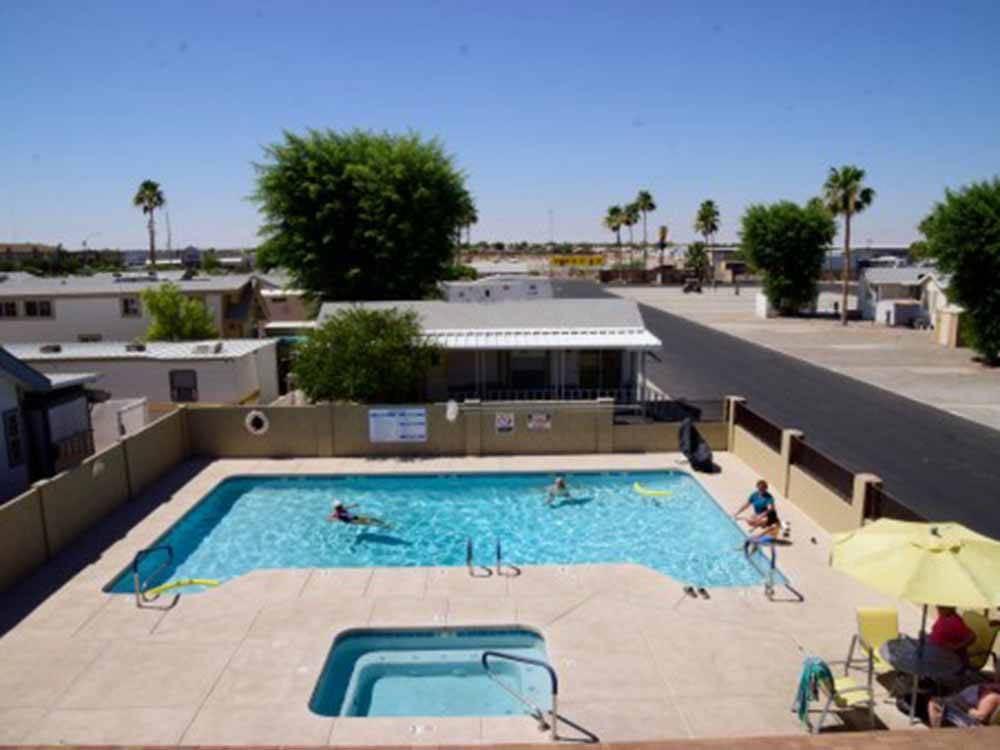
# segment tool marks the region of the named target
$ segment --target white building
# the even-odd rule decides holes
[[[908,266],[897,268],[880,267],[867,269],[860,278],[858,286],[858,307],[863,319],[884,323],[889,315],[889,325],[898,325],[907,321],[901,319],[897,320],[896,310],[912,310],[912,303],[921,301],[922,280],[933,272],[933,268],[921,266]],[[879,313],[880,304],[882,309],[881,317]]]
[[[425,387],[425,397],[434,400],[476,398],[487,400],[528,399],[590,399],[607,396],[628,403],[646,399],[648,388],[645,377],[645,355],[660,348],[661,343],[645,326],[637,304],[629,299],[538,299],[492,303],[455,304],[441,301],[401,302],[327,303],[321,307],[318,324],[338,311],[358,306],[367,309],[395,309],[415,312],[428,339],[444,351],[439,364],[429,373]]]
[[[277,341],[272,339],[229,339],[204,342],[151,342],[143,345],[121,342],[43,344],[9,344],[8,349],[18,358],[51,377],[59,373],[85,371],[100,374],[99,387],[116,399],[147,398],[153,411],[159,404],[193,402],[224,404],[267,404],[278,398]]]
[[[552,298],[554,296],[551,279],[543,276],[517,276],[497,275],[470,281],[461,281],[441,282],[439,286],[446,302],[490,302]]]
[[[125,341],[144,336],[152,320],[141,300],[141,291],[169,282],[175,284],[186,296],[200,299],[208,309],[217,328],[223,338],[243,338],[251,336],[263,312],[253,275],[222,275],[185,278],[182,273],[136,273],[114,274],[104,273],[91,276],[37,277],[24,274],[0,274],[0,341],[11,342]]]

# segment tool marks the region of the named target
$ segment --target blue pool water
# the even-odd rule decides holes
[[[684,582],[704,586],[739,586],[757,584],[761,578],[742,553],[743,533],[693,478],[683,472],[666,472],[567,474],[571,497],[547,506],[545,489],[553,480],[552,474],[511,474],[284,477],[236,477],[221,483],[171,528],[157,543],[174,547],[175,562],[153,579],[150,585],[180,578],[230,579],[257,569],[311,567],[432,566],[465,565],[466,539],[474,540],[478,564],[491,565],[497,538],[502,541],[505,560],[517,565],[637,562]],[[326,520],[334,499],[359,505],[360,512],[391,522],[391,529],[357,527]],[[117,593],[131,593],[132,577],[126,570],[108,588]],[[637,481],[647,488],[670,491],[669,497],[643,497],[632,488]],[[163,556],[151,555],[142,564],[145,574],[163,563]]]
[[[329,654],[309,704],[312,711],[324,716],[496,716],[525,714],[526,708],[488,676],[481,662],[483,651],[492,650],[547,661],[543,638],[528,630],[452,629],[429,629],[425,630],[361,630],[339,637]],[[547,673],[540,667],[493,658],[490,662],[490,671],[501,678],[504,683],[544,711],[551,710],[551,694]]]

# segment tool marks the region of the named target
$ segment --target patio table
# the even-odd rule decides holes
[[[888,641],[878,650],[883,659],[899,672],[913,675],[913,689],[910,702],[909,722],[914,723],[917,691],[920,677],[925,676],[936,681],[957,675],[962,669],[962,661],[955,652],[908,636],[904,636]]]

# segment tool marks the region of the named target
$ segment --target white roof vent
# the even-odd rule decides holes
[[[214,343],[203,343],[195,345],[192,350],[194,354],[217,354],[221,352],[223,348],[223,341],[219,341]]]

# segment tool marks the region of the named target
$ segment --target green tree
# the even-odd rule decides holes
[[[439,353],[423,336],[416,314],[411,311],[403,312],[394,308],[377,310],[353,307],[336,313],[309,334],[298,350],[293,370],[296,385],[313,401],[351,401],[365,403],[400,403],[422,399],[427,372],[438,361]]]
[[[140,185],[133,197],[133,206],[141,209],[143,214],[148,216],[147,226],[149,237],[150,268],[155,268],[156,264],[155,245],[155,222],[154,218],[155,210],[161,208],[167,203],[159,183],[152,180],[146,179]]]
[[[648,213],[655,211],[657,207],[651,193],[646,190],[639,190],[634,204],[642,216],[643,236],[643,268],[647,259],[647,217]]]
[[[842,278],[841,320],[843,325],[847,325],[849,283],[851,268],[851,220],[853,216],[864,211],[874,200],[875,192],[872,188],[864,186],[865,170],[852,165],[846,165],[839,168],[831,167],[823,187],[823,199],[827,209],[835,216],[844,216],[844,262]]]
[[[219,273],[223,270],[222,265],[215,250],[213,249],[208,249],[201,256],[200,266],[202,271],[210,274]]]
[[[700,205],[695,219],[694,226],[695,231],[702,235],[707,246],[711,246],[712,241],[720,226],[720,215],[717,206],[713,200],[705,200]]]
[[[708,278],[710,270],[710,263],[705,243],[701,242],[694,242],[689,245],[686,251],[684,264],[686,271],[700,282]]]
[[[354,131],[344,133],[311,130],[304,137],[285,132],[283,142],[266,147],[267,162],[257,165],[257,187],[251,198],[258,203],[265,222],[258,232],[264,239],[257,259],[264,270],[278,265],[289,270],[295,284],[312,295],[337,300],[394,299],[419,299],[432,292],[456,257],[456,236],[468,218],[472,200],[465,186],[465,179],[437,140],[425,141],[415,134],[396,135]]]
[[[624,214],[623,223],[627,228],[629,232],[629,242],[630,252],[634,245],[633,227],[638,223],[640,214],[637,204],[634,202],[626,205],[624,209]]]
[[[992,366],[1000,364],[1000,220],[1000,177],[990,181],[978,182],[956,191],[946,190],[944,201],[937,203],[919,226],[926,239],[926,249],[941,271],[951,275],[949,286],[949,300],[962,306],[963,331],[972,347]]]
[[[624,223],[624,211],[620,205],[612,205],[608,210],[603,220],[603,226],[616,234],[616,243],[619,249],[621,248],[621,229]]]
[[[218,338],[219,334],[208,309],[201,300],[186,297],[175,284],[165,283],[156,288],[146,288],[141,295],[142,303],[153,319],[145,337],[149,341],[192,341]]]
[[[833,216],[815,199],[803,207],[787,200],[769,205],[758,204],[749,206],[741,220],[741,236],[742,250],[753,267],[763,273],[764,291],[773,307],[783,314],[795,314],[801,307],[815,301],[818,289],[817,282],[827,247],[837,232]]]
[[[466,233],[466,237],[465,244],[468,249],[471,245],[471,227],[478,222],[478,215],[476,207],[469,194],[467,202],[463,205],[462,210],[461,223],[459,227],[459,244],[461,244],[461,232],[463,228]]]

